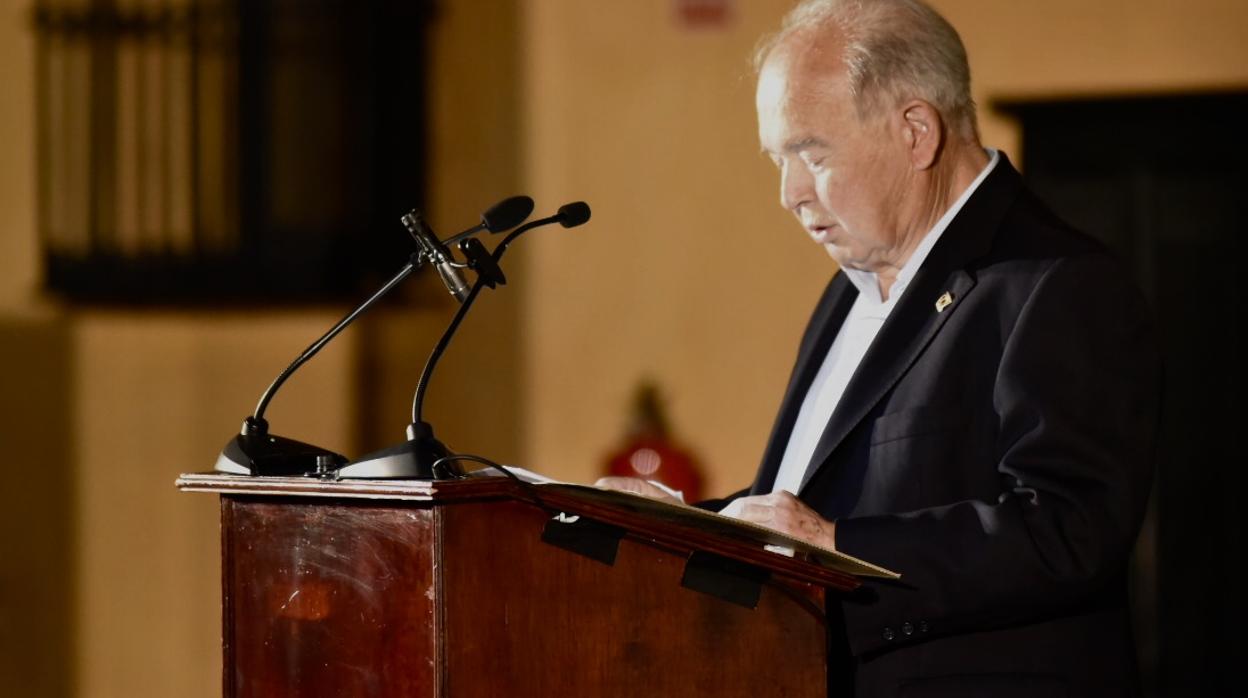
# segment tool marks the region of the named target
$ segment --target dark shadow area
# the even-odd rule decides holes
[[[67,698],[75,693],[75,533],[74,448],[72,346],[67,324],[57,319],[22,319],[10,317],[0,320],[0,361],[7,367],[0,382],[0,441],[4,458],[4,484],[0,486],[0,619],[0,686],[4,695]]]
[[[1233,685],[1243,654],[1239,631],[1243,616],[1244,529],[1240,499],[1245,484],[1239,430],[1244,418],[1241,362],[1245,354],[1240,335],[1245,284],[1240,280],[1248,180],[1248,145],[1237,133],[1248,105],[1248,93],[1210,94],[1001,103],[996,106],[1022,121],[1024,175],[1030,186],[1066,220],[1107,243],[1130,268],[1154,310],[1167,373],[1160,453],[1149,516],[1137,546],[1133,580],[1136,632],[1147,695],[1214,695]]]

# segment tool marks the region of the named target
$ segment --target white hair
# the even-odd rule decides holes
[[[755,53],[754,64],[757,71],[776,47],[794,34],[834,28],[843,42],[843,58],[857,110],[862,117],[878,114],[880,110],[913,98],[923,99],[936,107],[954,130],[964,138],[978,140],[975,104],[971,96],[970,73],[966,52],[959,35],[949,22],[921,0],[804,0],[786,15],[778,32],[764,38]]]

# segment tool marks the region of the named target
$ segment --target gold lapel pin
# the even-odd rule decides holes
[[[945,291],[937,300],[935,304],[935,308],[938,313],[942,312],[953,303],[954,297],[951,292]]]

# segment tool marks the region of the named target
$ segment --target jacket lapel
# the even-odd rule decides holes
[[[921,355],[974,289],[976,277],[966,269],[968,264],[986,254],[1005,214],[1021,189],[1021,179],[1002,152],[1001,160],[950,224],[879,331],[847,387],[821,437],[802,481],[802,489],[822,469],[846,437],[897,383]],[[947,291],[953,300],[937,309],[938,302]]]
[[[757,478],[751,489],[752,494],[770,492],[803,401],[830,348],[858,294],[857,290],[844,274],[838,272],[829,284],[811,319],[810,328],[803,341],[774,426],[766,447]]]

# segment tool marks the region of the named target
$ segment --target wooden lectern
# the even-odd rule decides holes
[[[826,680],[825,589],[847,591],[859,585],[853,574],[765,550],[759,541],[649,514],[569,488],[523,486],[499,476],[452,481],[325,481],[312,478],[261,478],[208,474],[180,477],[180,489],[220,493],[222,516],[224,695],[230,698],[288,696],[455,696],[824,696]]]

